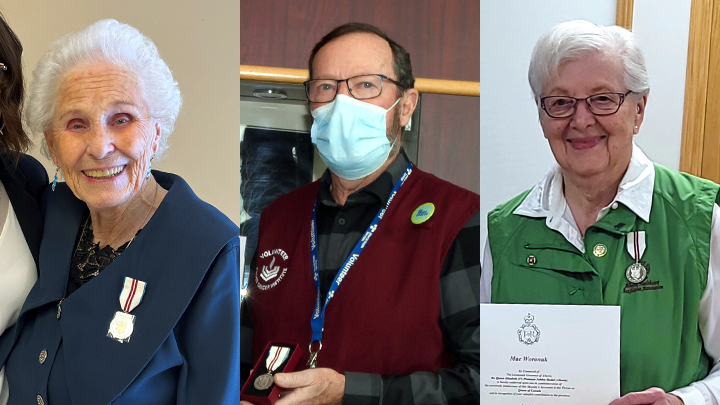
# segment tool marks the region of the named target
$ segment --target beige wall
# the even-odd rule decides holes
[[[32,70],[53,41],[67,33],[77,31],[100,19],[113,18],[136,27],[154,41],[178,83],[184,100],[175,128],[169,139],[169,148],[162,162],[152,167],[177,174],[184,178],[200,198],[214,205],[236,223],[240,220],[239,124],[239,0],[77,0],[73,1],[31,0],[3,0],[0,7],[6,19],[21,41],[24,48],[23,61],[27,85],[32,81]],[[36,147],[30,153],[39,159],[53,176],[55,166],[40,154],[38,145],[45,140],[35,138]]]

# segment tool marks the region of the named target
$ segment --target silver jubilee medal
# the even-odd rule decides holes
[[[631,264],[625,271],[626,278],[630,283],[637,284],[642,283],[647,277],[648,271],[645,265],[640,260],[646,249],[645,231],[635,231],[627,234],[627,249],[633,259],[635,259],[635,263]]]
[[[145,282],[126,277],[123,284],[123,288],[121,292],[119,300],[121,305],[122,311],[117,311],[114,316],[109,326],[107,336],[121,343],[128,343],[134,330],[135,315],[129,314],[142,300],[146,286]]]
[[[265,390],[271,387],[274,381],[273,378],[273,372],[276,371],[279,366],[283,364],[290,354],[291,348],[287,347],[283,347],[271,346],[266,359],[265,360],[265,364],[268,372],[257,377],[254,382],[254,387],[259,390]]]

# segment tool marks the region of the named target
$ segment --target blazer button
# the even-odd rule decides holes
[[[47,350],[43,349],[40,353],[39,358],[39,363],[42,364],[46,361],[48,353],[47,354]]]
[[[37,396],[37,404],[40,405],[44,405],[44,401],[41,395],[39,393]]]
[[[528,255],[527,261],[528,265],[533,266],[537,263],[537,260],[535,256],[534,255],[530,255],[529,257]]]

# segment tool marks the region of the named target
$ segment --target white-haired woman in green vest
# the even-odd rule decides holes
[[[649,89],[644,60],[632,33],[620,27],[602,27],[583,21],[561,23],[542,36],[534,49],[528,75],[538,108],[540,124],[558,165],[531,189],[494,209],[488,216],[488,243],[485,250],[481,288],[481,302],[616,305],[621,306],[621,397],[611,405],[644,404],[710,404],[720,400],[720,245],[716,184],[653,164],[632,141],[643,121]]]

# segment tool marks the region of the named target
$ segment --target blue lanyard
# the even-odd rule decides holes
[[[350,254],[338,271],[331,285],[324,303],[321,310],[320,299],[319,270],[318,259],[317,234],[316,223],[316,210],[317,202],[315,203],[312,214],[311,231],[311,248],[312,268],[314,283],[317,291],[315,306],[311,320],[312,333],[311,344],[315,342],[321,343],[324,324],[325,311],[329,303],[334,296],[341,283],[355,263],[371,238],[397,192],[412,172],[412,163],[408,163],[404,173],[394,186],[387,201],[385,207],[381,208],[362,237],[355,246]]]

